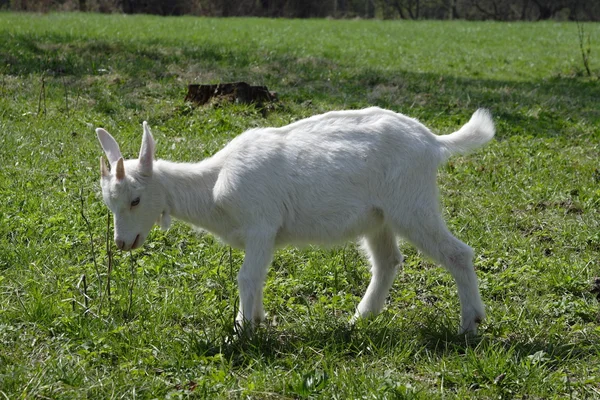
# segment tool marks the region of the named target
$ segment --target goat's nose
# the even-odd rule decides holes
[[[115,242],[118,249],[122,250],[124,247],[125,243],[124,241],[119,239],[115,239]]]

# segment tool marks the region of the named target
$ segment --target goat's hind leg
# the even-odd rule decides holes
[[[371,271],[372,275],[370,283],[364,296],[358,306],[353,320],[362,317],[367,317],[376,315],[381,311],[383,307],[397,273],[397,268],[402,264],[403,258],[398,248],[396,238],[392,230],[388,227],[384,225],[381,229],[365,236],[363,240],[363,246],[367,253],[371,264]]]
[[[411,216],[410,221],[405,221],[396,225],[397,232],[410,241],[425,254],[441,264],[448,270],[456,281],[461,308],[461,324],[459,332],[476,334],[478,326],[485,316],[484,306],[480,297],[477,278],[472,261],[474,253],[470,247],[453,236],[448,230],[437,209],[420,209]]]

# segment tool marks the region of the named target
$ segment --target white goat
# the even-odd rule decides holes
[[[474,333],[485,315],[472,262],[473,250],[449,232],[441,216],[436,183],[436,171],[439,164],[454,154],[467,152],[483,145],[494,137],[495,129],[490,114],[482,109],[475,112],[468,123],[451,135],[437,136],[416,120],[394,112],[374,107],[356,111],[336,111],[311,117],[280,128],[253,129],[241,134],[215,155],[198,163],[177,163],[154,159],[155,143],[147,123],[143,123],[143,136],[139,160],[123,160],[118,144],[108,132],[101,128],[95,130],[111,166],[110,173],[101,157],[101,182],[103,199],[114,215],[114,239],[119,250],[140,248],[156,220],[164,230],[169,227],[171,216],[210,231],[232,246],[245,249],[245,258],[238,275],[240,302],[237,324],[260,322],[265,316],[263,305],[263,284],[275,249],[286,244],[335,244],[361,236],[372,265],[372,277],[364,297],[359,304],[354,318],[375,315],[381,311],[403,257],[398,248],[396,235],[403,237],[450,272],[456,281],[461,307],[460,332]]]

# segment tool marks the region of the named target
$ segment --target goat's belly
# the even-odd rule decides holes
[[[340,244],[364,235],[379,229],[383,223],[383,212],[377,208],[372,208],[361,213],[355,214],[334,213],[326,215],[308,216],[298,216],[293,223],[284,224],[279,231],[276,237],[276,245],[281,246],[290,244],[300,246],[313,244],[318,245],[333,245]]]

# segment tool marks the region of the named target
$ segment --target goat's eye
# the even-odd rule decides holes
[[[133,207],[137,206],[140,202],[140,198],[139,197],[135,199],[131,202],[131,207]]]

